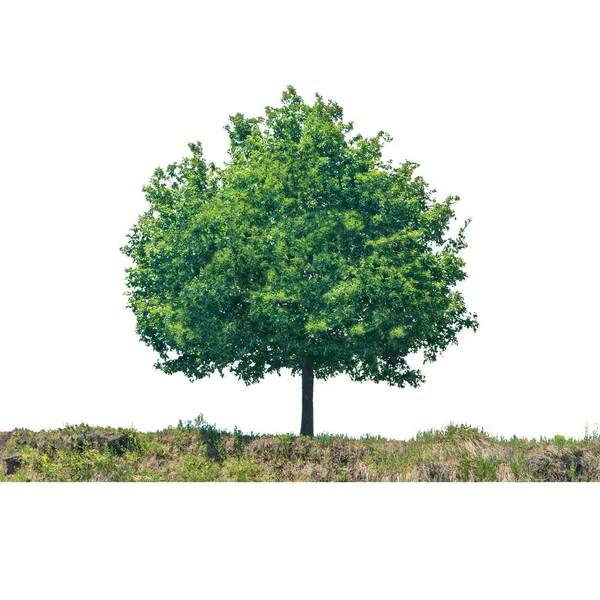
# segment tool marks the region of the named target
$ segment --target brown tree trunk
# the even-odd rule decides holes
[[[302,368],[302,413],[300,435],[310,436],[314,436],[313,409],[314,363],[312,358],[304,358]]]

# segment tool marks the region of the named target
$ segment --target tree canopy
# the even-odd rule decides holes
[[[134,263],[127,271],[129,306],[136,315],[138,336],[158,353],[156,367],[167,373],[182,372],[192,380],[228,369],[248,384],[259,381],[266,374],[286,369],[299,374],[307,357],[314,363],[314,377],[325,379],[344,372],[354,380],[384,381],[397,386],[419,386],[423,374],[407,362],[407,356],[422,349],[426,361],[432,361],[452,343],[462,329],[477,329],[477,315],[468,312],[456,284],[466,277],[460,251],[465,247],[464,224],[452,238],[449,230],[458,196],[437,201],[427,183],[414,173],[418,164],[407,161],[397,166],[382,159],[382,146],[391,139],[384,131],[371,138],[353,134],[353,123],[344,121],[342,107],[317,95],[311,107],[291,86],[284,91],[279,107],[266,107],[264,116],[252,118],[234,114],[225,128],[230,138],[229,161],[221,168],[205,161],[200,143],[190,143],[191,156],[156,171],[144,191],[149,207],[132,229],[123,251]]]

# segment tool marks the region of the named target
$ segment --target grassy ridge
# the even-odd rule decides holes
[[[276,436],[246,435],[236,429],[231,433],[220,430],[204,421],[201,415],[193,422],[179,423],[178,427],[151,433],[139,432],[133,429],[98,428],[87,425],[69,426],[57,430],[36,432],[20,429],[0,434],[0,481],[356,481],[600,481],[600,435],[596,431],[580,440],[558,437],[537,440],[495,438],[474,427],[450,425],[443,430],[420,433],[410,441],[398,441],[369,436],[358,439],[326,434],[308,438],[288,434]]]

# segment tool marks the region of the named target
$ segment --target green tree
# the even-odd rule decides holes
[[[230,159],[222,169],[204,160],[200,143],[190,143],[191,157],[157,170],[144,190],[149,207],[132,229],[123,251],[134,263],[127,271],[129,305],[136,317],[139,337],[160,355],[156,367],[167,373],[182,372],[192,380],[228,369],[247,384],[260,381],[266,374],[288,369],[294,374],[302,373],[302,435],[313,435],[313,381],[346,372],[355,381],[371,380],[416,387],[424,380],[420,370],[409,367],[407,356],[422,349],[426,361],[432,361],[451,344],[456,344],[458,331],[477,328],[477,316],[468,312],[455,284],[466,277],[459,251],[465,247],[464,225],[452,239],[448,233],[457,196],[436,202],[426,182],[414,173],[418,165],[408,161],[396,167],[382,159],[382,144],[391,139],[384,131],[371,138],[351,134],[354,124],[344,121],[342,107],[317,95],[311,107],[290,86],[283,92],[281,107],[266,107],[264,117],[248,118],[241,114],[229,117]]]

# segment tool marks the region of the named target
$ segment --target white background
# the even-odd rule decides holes
[[[600,421],[600,400],[597,381],[599,319],[597,309],[600,105],[598,20],[594,2],[192,2],[103,2],[4,2],[0,4],[0,166],[1,170],[0,255],[1,265],[0,430],[53,428],[81,422],[155,430],[201,414],[221,428],[270,433],[299,431],[301,382],[286,375],[248,387],[227,376],[193,383],[152,370],[154,354],[137,339],[123,293],[126,259],[119,252],[128,231],[146,207],[141,190],[155,168],[183,158],[189,141],[202,141],[207,159],[219,164],[226,160],[227,136],[223,128],[230,113],[258,116],[266,105],[276,105],[285,86],[292,83],[309,102],[316,91],[341,104],[358,132],[371,136],[382,129],[394,136],[385,157],[420,162],[419,172],[439,194],[459,194],[458,221],[472,217],[465,256],[469,278],[461,287],[469,309],[479,314],[480,331],[461,334],[459,344],[426,369],[427,382],[418,390],[349,382],[345,377],[315,384],[315,431],[408,438],[422,430],[465,422],[501,436],[581,435]],[[238,556],[240,581],[262,582],[268,598],[270,581],[286,580],[293,596],[302,580],[302,560],[320,571],[324,583],[310,582],[311,591],[357,598],[364,591],[445,590],[459,585],[462,597],[504,597],[516,589],[558,594],[587,584],[593,569],[585,567],[586,577],[563,580],[564,590],[543,573],[522,569],[524,561],[544,572],[549,564],[539,550],[571,543],[576,532],[595,524],[561,514],[559,497],[545,498],[546,512],[539,513],[540,498],[487,494],[485,507],[469,495],[443,493],[437,506],[427,492],[389,492],[350,502],[355,511],[332,518],[315,508],[314,521],[296,521],[296,528],[275,526],[272,515],[292,524],[299,501],[271,512],[272,493],[240,496],[259,516],[231,520],[212,490],[202,503],[192,492],[164,499],[169,510],[184,499],[180,521],[167,517],[155,495],[143,519],[129,493],[124,512],[109,510],[114,528],[88,513],[69,494],[45,491],[57,530],[51,529],[34,504],[13,527],[20,541],[42,529],[49,545],[65,539],[59,532],[88,530],[103,550],[90,555],[104,566],[100,573],[64,541],[39,573],[53,581],[63,559],[78,566],[78,579],[105,591],[111,578],[106,556],[114,552],[135,566],[115,573],[136,591],[151,581],[145,569],[177,589],[225,589],[237,575],[228,560]],[[194,578],[195,563],[177,563],[169,551],[195,543],[218,576]],[[314,552],[314,545],[347,548],[356,543],[353,554]],[[313,491],[307,502],[334,508],[336,500]],[[206,550],[224,528],[229,544],[217,544],[220,559]],[[382,522],[370,516],[377,498],[386,498]],[[507,553],[516,559],[496,573],[490,566]],[[370,562],[361,556],[376,549],[388,558]],[[505,538],[511,525],[532,538]],[[26,567],[28,548],[18,546],[19,566]],[[30,506],[13,492],[10,506]],[[329,579],[323,561],[333,560]],[[471,580],[487,588],[462,587]]]

